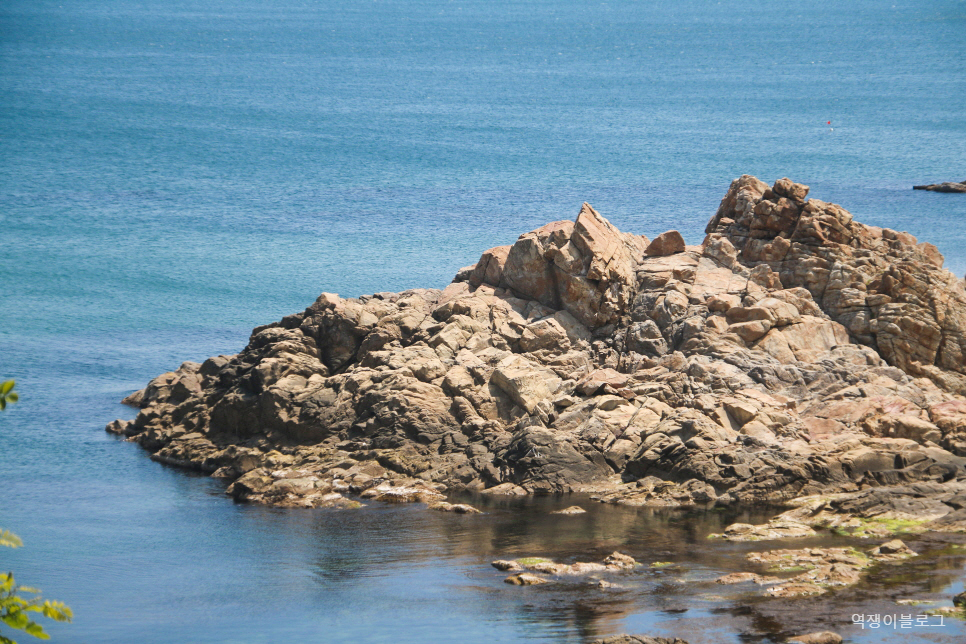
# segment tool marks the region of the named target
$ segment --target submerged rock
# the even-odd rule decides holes
[[[785,584],[777,585],[770,588],[766,591],[767,595],[778,598],[789,598],[813,596],[822,594],[826,592],[824,588],[814,583],[802,582],[791,582]]]
[[[427,507],[432,510],[462,514],[481,514],[480,510],[468,504],[454,504],[443,501],[429,503]]]
[[[725,575],[716,579],[715,582],[719,584],[731,585],[745,583],[754,583],[760,585],[767,585],[781,582],[781,578],[766,576],[762,576],[754,573],[746,572],[738,572]]]
[[[944,270],[937,248],[906,233],[862,225],[840,206],[806,198],[809,188],[782,178],[770,186],[747,175],[732,182],[700,246],[683,246],[671,232],[654,239],[620,231],[586,203],[573,221],[556,221],[523,235],[514,244],[490,249],[443,290],[419,289],[347,299],[324,293],[307,309],[255,330],[240,354],[184,363],[124,400],[141,409],[134,421],[113,421],[107,430],[131,438],[161,462],[206,472],[227,480],[233,498],[277,505],[339,505],[347,494],[387,502],[441,502],[444,489],[504,494],[587,491],[605,502],[663,506],[780,502],[802,497],[826,499],[816,517],[875,515],[882,499],[869,490],[896,490],[894,511],[929,519],[929,529],[966,530],[966,467],[966,292],[963,281]],[[817,527],[810,518],[796,514],[767,528],[776,533]]]

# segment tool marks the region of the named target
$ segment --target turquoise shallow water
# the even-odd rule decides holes
[[[763,626],[737,613],[718,625],[700,605],[659,613],[644,599],[585,607],[574,592],[534,600],[484,576],[485,558],[513,545],[506,533],[401,510],[378,509],[354,517],[237,507],[221,496],[219,484],[153,464],[138,449],[104,435],[104,423],[129,413],[117,400],[178,363],[241,349],[252,327],[306,307],[322,290],[350,295],[443,284],[484,250],[553,219],[572,218],[586,200],[623,229],[652,235],[677,227],[695,244],[731,179],[746,172],[770,181],[785,175],[812,186],[812,196],[844,205],[861,221],[910,231],[940,247],[957,276],[966,272],[966,196],[913,192],[913,183],[966,179],[966,4],[959,2],[707,2],[391,1],[361,2],[253,1],[5,0],[0,13],[0,378],[16,377],[23,400],[0,416],[0,524],[22,535],[28,547],[0,553],[21,578],[77,609],[75,624],[52,629],[59,641],[102,642],[422,641],[571,640],[628,629],[691,629],[723,642]],[[664,524],[631,513],[617,539],[633,550]],[[594,548],[589,532],[556,547],[563,558]],[[555,533],[530,523],[538,550]],[[926,635],[877,633],[872,642]]]

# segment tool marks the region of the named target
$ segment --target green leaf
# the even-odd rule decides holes
[[[27,615],[23,612],[19,610],[14,610],[16,611],[0,616],[0,619],[9,626],[15,629],[23,630],[30,621]]]
[[[43,607],[43,614],[47,617],[62,622],[69,622],[72,620],[73,616],[71,609],[62,602],[49,600],[44,602]]]
[[[0,546],[5,546],[14,548],[21,547],[23,544],[22,540],[15,534],[7,530],[2,530],[0,533]]]
[[[14,610],[20,610],[24,609],[28,606],[28,602],[22,598],[15,595],[11,595],[5,599],[6,605],[8,612],[12,612]]]
[[[34,622],[30,622],[24,629],[27,633],[39,639],[46,640],[50,639],[48,634],[44,632],[42,626]]]
[[[0,384],[0,410],[5,409],[7,403],[13,403],[18,401],[19,397],[17,393],[12,391],[14,387],[15,383],[12,379],[11,381],[6,381]]]

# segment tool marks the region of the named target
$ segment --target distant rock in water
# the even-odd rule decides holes
[[[913,190],[923,190],[946,193],[966,193],[966,180],[959,182],[946,182],[938,184],[920,185],[913,186]]]
[[[929,504],[931,520],[955,530],[966,485],[966,296],[963,282],[946,270],[937,248],[906,233],[859,224],[845,208],[807,197],[808,187],[782,178],[770,186],[747,174],[732,182],[700,246],[685,246],[676,232],[655,239],[620,231],[586,203],[574,221],[557,221],[522,235],[514,244],[491,249],[443,290],[422,289],[345,299],[326,293],[307,309],[255,330],[242,353],[182,365],[126,399],[142,409],[133,421],[113,421],[107,430],[131,437],[159,461],[209,472],[230,482],[228,492],[237,499],[286,506],[355,508],[348,495],[377,500],[436,502],[447,488],[503,493],[592,492],[603,502],[665,506],[752,503],[884,487],[944,500]]]
[[[686,641],[676,638],[651,637],[640,635],[617,635],[595,640],[591,644],[688,644]]]

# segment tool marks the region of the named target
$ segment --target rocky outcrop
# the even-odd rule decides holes
[[[523,235],[514,244],[491,249],[443,290],[423,289],[345,299],[326,293],[305,310],[254,330],[243,352],[183,365],[125,399],[141,409],[134,421],[113,421],[107,429],[132,438],[162,462],[197,469],[225,479],[234,498],[274,504],[345,507],[350,496],[383,500],[440,501],[445,490],[468,489],[490,493],[591,492],[604,502],[673,506],[761,502],[923,484],[951,490],[966,477],[966,292],[961,281],[943,269],[939,251],[905,233],[865,226],[839,206],[810,199],[807,187],[782,178],[771,186],[745,175],[731,184],[701,246],[682,246],[675,232],[648,238],[621,232],[585,203],[575,221],[555,222]]]
[[[959,182],[945,182],[937,184],[919,185],[913,186],[913,189],[931,191],[945,193],[966,193],[966,180]]]

